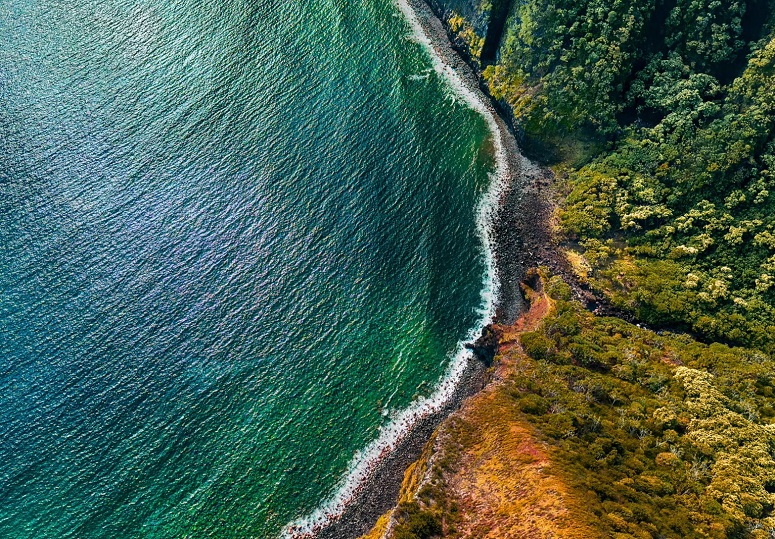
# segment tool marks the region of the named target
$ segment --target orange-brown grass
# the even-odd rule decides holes
[[[367,534],[363,535],[360,539],[382,539],[387,529],[390,518],[392,511],[389,511],[380,517],[374,527]]]
[[[445,463],[444,453],[449,452],[454,459],[442,473],[445,493],[458,510],[451,537],[486,539],[535,538],[592,538],[598,536],[587,523],[590,519],[585,513],[582,500],[570,491],[560,476],[553,472],[547,450],[524,420],[515,401],[509,394],[509,383],[495,385],[467,402],[463,409],[442,427],[439,435],[441,456],[436,462]]]
[[[543,283],[538,274],[532,274],[522,289],[531,307],[513,326],[499,326],[501,344],[496,363],[494,380],[485,390],[468,400],[462,408],[441,425],[428,444],[421,458],[406,471],[399,504],[415,503],[424,511],[441,516],[445,537],[465,539],[594,538],[599,536],[588,523],[592,520],[586,513],[581,498],[573,493],[551,465],[549,453],[519,410],[518,403],[510,394],[513,389],[509,376],[524,358],[518,336],[527,331],[534,331],[553,309],[554,301],[544,293]],[[384,515],[372,531],[361,539],[392,538],[402,526],[400,509]]]

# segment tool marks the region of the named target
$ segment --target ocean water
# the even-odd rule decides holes
[[[356,454],[379,437],[396,413],[434,391],[460,345],[481,320],[488,271],[476,206],[490,185],[495,162],[487,122],[452,91],[391,0],[215,0],[4,0],[0,6],[0,538],[274,538],[287,523],[309,514],[339,491]]]

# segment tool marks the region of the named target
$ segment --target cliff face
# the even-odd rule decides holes
[[[508,16],[512,8],[513,0],[428,0],[428,4],[435,10],[437,14],[447,25],[451,33],[455,45],[475,63],[480,67],[492,64],[496,60],[497,54]]]
[[[456,14],[469,23],[478,36],[484,38],[486,34],[492,8],[492,0],[433,0],[429,2],[437,12],[443,14],[442,20],[447,21]]]
[[[512,8],[513,0],[493,0],[491,12],[482,52],[481,58],[484,65],[492,64],[496,59],[508,18]]]

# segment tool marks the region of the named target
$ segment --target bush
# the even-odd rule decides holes
[[[522,411],[528,414],[537,415],[542,415],[547,413],[549,409],[549,405],[548,401],[535,394],[529,394],[522,397],[519,402],[519,406]]]
[[[441,518],[436,512],[426,509],[421,508],[419,504],[414,502],[400,504],[397,511],[399,523],[395,527],[393,535],[394,539],[431,539],[442,534],[442,529]]]
[[[541,360],[551,358],[553,347],[553,341],[542,334],[537,332],[525,332],[520,337],[520,342],[526,354],[534,359]]]
[[[515,405],[551,449],[551,460],[558,463],[574,490],[584,493],[591,512],[608,516],[597,521],[603,536],[637,536],[647,529],[650,537],[754,537],[745,530],[767,529],[775,523],[769,516],[775,500],[775,431],[769,423],[772,412],[774,359],[758,351],[719,344],[703,345],[685,335],[657,334],[616,319],[591,316],[576,302],[558,303],[558,310],[549,314],[538,331],[522,335],[523,347],[530,355],[513,376]],[[575,319],[573,336],[560,344],[557,329]],[[561,365],[555,359],[571,350],[574,363]]]

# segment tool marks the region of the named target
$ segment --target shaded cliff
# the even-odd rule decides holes
[[[495,62],[504,32],[507,20],[513,6],[514,0],[428,0],[428,3],[445,23],[450,31],[451,37],[458,50],[473,62],[476,67],[482,68]]]

